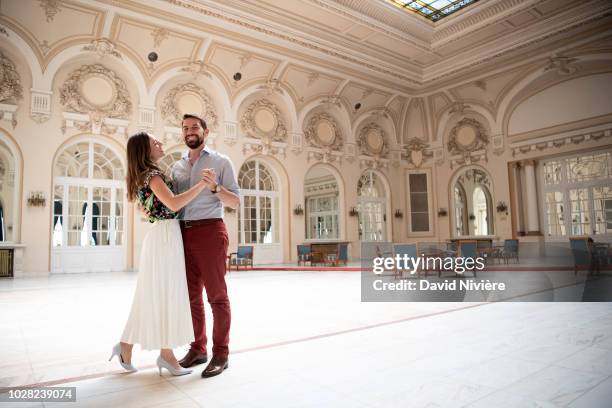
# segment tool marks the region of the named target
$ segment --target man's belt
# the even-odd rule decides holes
[[[224,220],[221,218],[210,218],[210,219],[188,220],[180,220],[180,223],[181,227],[188,228],[210,224],[212,224]]]

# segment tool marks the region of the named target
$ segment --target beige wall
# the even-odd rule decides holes
[[[213,69],[199,76],[185,70],[187,60],[158,66],[153,76],[128,49],[119,47],[120,58],[81,50],[91,40],[74,38],[41,60],[21,30],[10,25],[8,38],[0,44],[0,49],[16,70],[24,97],[2,100],[3,112],[16,107],[15,126],[5,114],[0,123],[0,136],[5,144],[15,144],[23,166],[15,183],[15,191],[19,196],[19,222],[14,231],[17,243],[23,245],[22,270],[26,272],[49,272],[50,263],[53,163],[60,150],[79,138],[88,137],[108,143],[124,154],[127,136],[145,127],[165,141],[167,152],[183,150],[182,142],[172,135],[178,129],[164,113],[164,102],[172,90],[182,84],[193,83],[208,96],[208,112],[215,111],[214,148],[229,156],[237,173],[245,161],[257,157],[269,165],[278,177],[281,204],[281,244],[283,261],[295,261],[296,244],[305,241],[305,215],[293,215],[296,204],[304,205],[304,175],[315,163],[324,163],[337,171],[344,200],[341,204],[341,238],[351,242],[350,255],[359,254],[357,218],[348,216],[348,210],[357,205],[357,181],[366,168],[375,168],[385,179],[390,191],[388,216],[392,241],[443,241],[451,237],[451,179],[470,164],[484,168],[492,176],[492,205],[502,201],[510,205],[509,215],[494,212],[495,236],[503,239],[514,236],[512,220],[520,210],[511,197],[508,164],[518,160],[544,157],[568,152],[598,149],[612,144],[612,101],[609,97],[612,53],[593,46],[588,52],[579,47],[566,50],[575,60],[569,73],[547,69],[546,58],[472,78],[422,94],[393,94],[373,80],[361,83],[374,92],[350,91],[375,101],[360,113],[345,99],[331,100],[323,93],[307,93],[310,86],[316,87],[321,77],[302,78],[301,87],[280,81],[276,89],[265,69],[282,66],[283,56],[271,57],[268,49],[248,49],[255,57],[244,65],[254,71],[248,84],[232,84],[222,73]],[[121,118],[128,125],[124,132],[117,123],[98,131],[91,126],[89,113],[81,112],[83,130],[65,125],[72,111],[61,99],[62,88],[72,73],[84,66],[99,63],[123,81],[132,108],[130,114]],[[429,234],[411,234],[408,230],[408,209],[407,174],[415,170],[425,170],[430,174],[432,230]],[[241,123],[248,107],[257,100],[266,100],[275,105],[286,130],[283,141],[269,145],[249,136]],[[321,112],[333,116],[344,143],[342,147],[328,151],[309,144],[306,136],[309,119]],[[482,147],[464,153],[472,159],[466,162],[461,154],[451,154],[449,140],[458,123],[467,118],[479,122],[487,140]],[[138,259],[140,246],[148,226],[130,204],[127,226],[126,268],[133,268]],[[361,154],[358,146],[362,127],[375,123],[384,133],[387,152],[382,158],[373,153]],[[40,116],[31,110],[32,98],[39,91],[51,92],[50,108]],[[238,245],[237,213],[226,214],[231,251]],[[40,190],[48,200],[44,208],[27,206],[27,196]],[[410,143],[416,139],[424,144],[422,162],[412,161]],[[106,84],[98,88],[81,89],[79,97],[92,99],[107,92]],[[342,72],[324,71],[333,87],[347,79]],[[233,50],[218,52],[219,63],[234,64]],[[440,207],[449,211],[446,217],[436,215]],[[152,123],[141,118],[146,112],[152,113]],[[393,217],[395,210],[403,211],[403,218]],[[195,45],[202,39],[191,32]],[[183,92],[192,95],[181,102],[192,101],[195,93]],[[152,40],[143,34],[142,42]]]

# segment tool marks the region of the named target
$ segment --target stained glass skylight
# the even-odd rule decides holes
[[[479,0],[386,0],[395,5],[418,14],[432,21],[437,21],[465,7],[478,1]]]

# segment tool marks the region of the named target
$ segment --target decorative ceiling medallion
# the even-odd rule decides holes
[[[287,131],[281,113],[275,104],[265,99],[260,99],[250,104],[240,119],[240,123],[242,130],[252,137],[268,141],[285,142],[287,137]]]
[[[20,77],[13,62],[9,59],[0,51],[0,102],[4,103],[15,104],[18,100],[22,99],[22,86],[20,82]]]
[[[110,118],[118,118],[127,119],[131,111],[131,103],[127,89],[123,80],[118,77],[116,73],[99,64],[86,65],[71,73],[60,89],[60,102],[68,111],[93,114]]]
[[[385,132],[375,123],[369,123],[361,129],[357,142],[361,153],[366,155],[386,158],[388,154],[388,145]]]
[[[168,91],[162,102],[161,111],[162,116],[168,123],[178,127],[181,125],[183,114],[188,113],[196,114],[205,120],[208,128],[216,128],[218,120],[214,105],[211,99],[204,89],[193,83],[186,83],[177,86]]]
[[[341,150],[343,145],[343,140],[341,132],[333,117],[325,113],[319,113],[310,119],[304,131],[305,138],[310,146],[335,150]]]
[[[489,141],[484,128],[477,120],[470,118],[464,118],[455,125],[452,130],[451,130],[447,147],[451,155],[459,154],[465,157],[470,155],[471,153],[484,148],[488,145]]]

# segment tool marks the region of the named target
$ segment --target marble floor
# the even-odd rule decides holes
[[[159,376],[155,364],[156,353],[135,349],[134,364],[141,370],[132,374],[123,373],[116,361],[107,362],[112,345],[116,343],[126,320],[136,280],[135,272],[51,275],[0,280],[0,387],[31,385],[76,387],[76,403],[12,403],[17,407],[43,406],[90,407],[385,407],[607,407],[612,405],[612,303],[432,303],[418,302],[361,303],[360,274],[348,272],[282,272],[252,271],[229,274],[228,281],[232,311],[230,368],[217,378],[201,379],[202,365],[185,377]],[[174,350],[180,358],[186,349]]]

